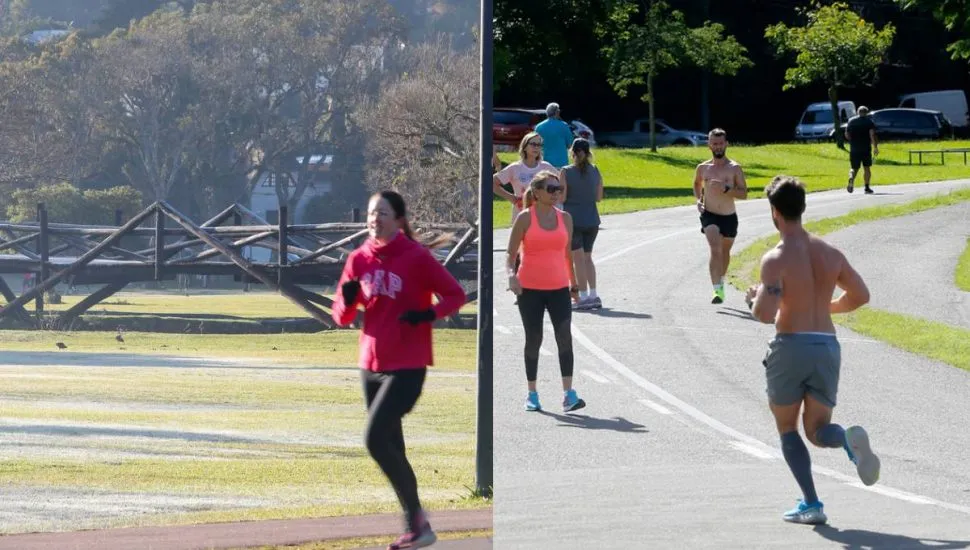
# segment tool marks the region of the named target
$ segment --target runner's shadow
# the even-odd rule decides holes
[[[858,529],[840,530],[829,525],[818,525],[813,530],[824,538],[844,545],[845,549],[859,549],[864,548],[873,550],[924,549],[945,550],[970,548],[970,541],[946,540],[927,538],[915,538],[909,536],[876,532]]]
[[[877,196],[886,195],[884,196],[895,195],[902,195],[905,193],[899,192],[876,192],[874,191],[871,195]]]
[[[722,309],[716,311],[717,314],[725,315],[748,320],[751,321],[758,322],[751,314],[749,310],[744,310],[736,308],[727,307],[723,307]]]
[[[617,310],[606,308],[602,308],[598,310],[574,310],[574,313],[579,312],[588,312],[597,314],[599,316],[611,318],[621,318],[644,319],[653,319],[652,315],[645,313],[639,313]]]
[[[560,426],[573,427],[596,430],[609,430],[621,432],[636,433],[648,433],[644,425],[634,423],[621,417],[613,417],[612,419],[600,418],[577,414],[567,415],[558,414],[545,411],[539,411],[540,414],[551,417],[561,422]]]

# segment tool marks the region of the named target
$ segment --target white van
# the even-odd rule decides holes
[[[900,102],[898,106],[902,108],[915,108],[939,111],[947,118],[955,129],[970,127],[970,114],[966,96],[963,90],[943,90],[909,94],[900,96]]]
[[[803,113],[794,133],[794,139],[799,140],[827,140],[832,137],[834,129],[831,106],[831,102],[820,102],[810,104]],[[843,126],[847,123],[850,118],[856,115],[856,107],[854,102],[848,101],[838,101],[839,117]]]

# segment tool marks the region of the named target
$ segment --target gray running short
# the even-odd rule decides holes
[[[841,363],[841,351],[839,342],[834,334],[809,333],[780,333],[771,341],[763,362],[766,370],[767,392],[770,402],[777,405],[791,405],[801,401],[805,394],[810,394],[820,402],[830,407],[835,407]]]

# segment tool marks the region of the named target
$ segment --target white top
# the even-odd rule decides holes
[[[533,168],[528,167],[520,160],[510,164],[496,174],[500,182],[504,184],[511,184],[513,190],[513,194],[517,197],[522,197],[527,189],[533,177],[541,171],[546,170],[558,175],[559,171],[552,165],[545,161],[541,161]]]

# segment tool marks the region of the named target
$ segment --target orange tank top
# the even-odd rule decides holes
[[[562,211],[555,209],[557,225],[553,230],[545,230],[540,226],[534,207],[530,209],[531,223],[523,238],[521,250],[521,262],[518,272],[518,278],[523,288],[538,290],[554,290],[569,287],[569,274],[565,256],[568,245],[568,233],[562,218]]]

